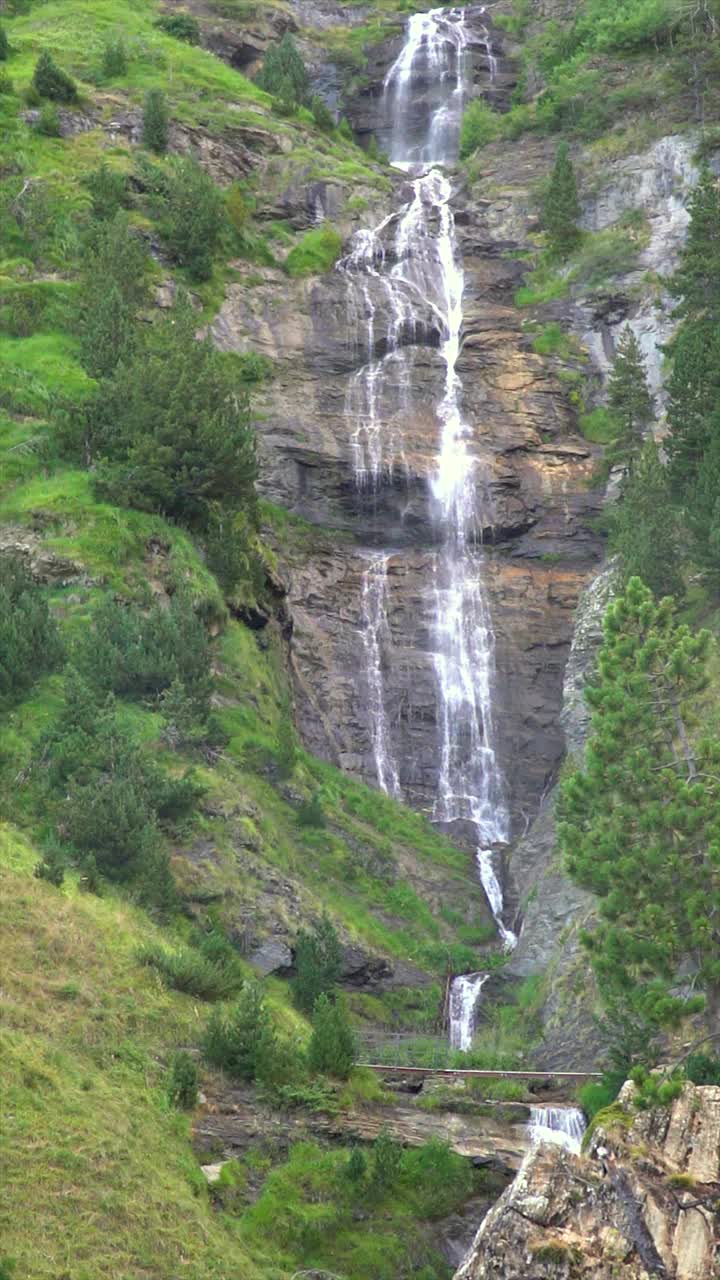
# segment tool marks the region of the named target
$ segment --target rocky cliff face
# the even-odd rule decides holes
[[[639,1113],[631,1111],[632,1085],[626,1086],[621,1098],[626,1110],[615,1109],[614,1122],[596,1127],[585,1156],[574,1156],[556,1146],[540,1146],[527,1157],[517,1177],[484,1220],[468,1256],[458,1270],[454,1280],[555,1280],[582,1277],[586,1280],[644,1280],[652,1275],[672,1280],[710,1280],[716,1273],[720,1240],[716,1219],[720,1152],[720,1088],[688,1085],[671,1108]]]
[[[270,273],[255,288],[232,287],[212,332],[222,347],[240,349],[251,345],[275,358],[277,373],[261,419],[262,487],[268,497],[326,531],[308,554],[297,546],[281,563],[292,621],[291,657],[299,726],[308,747],[359,777],[377,783],[372,741],[372,704],[363,665],[363,635],[367,628],[362,587],[370,555],[386,556],[386,630],[380,641],[386,713],[402,794],[412,804],[430,811],[437,790],[439,713],[432,649],[432,561],[437,533],[428,508],[441,431],[437,413],[445,373],[437,350],[440,337],[433,308],[399,339],[410,359],[402,385],[383,384],[376,415],[381,423],[385,463],[379,484],[368,490],[357,483],[355,425],[348,407],[354,381],[368,357],[363,310],[374,308],[374,350],[381,355],[394,319],[379,281],[360,305],[343,265],[323,277],[279,287]],[[463,410],[471,429],[470,451],[483,479],[482,564],[496,641],[494,703],[500,760],[510,784],[514,831],[523,830],[553,778],[564,747],[559,718],[562,682],[577,598],[599,557],[599,541],[590,524],[600,497],[592,490],[593,448],[579,437],[563,385],[551,363],[534,353],[513,299],[521,269],[511,256],[520,241],[498,214],[496,202],[468,192],[458,179],[453,205],[465,275],[463,338],[458,370],[464,386]],[[482,8],[466,10],[476,91],[502,93],[513,78],[498,33],[488,32]],[[383,135],[382,74],[399,47],[391,41],[372,52],[368,87],[353,124]],[[407,185],[399,175],[395,190],[343,225],[375,224],[408,199]],[[343,220],[337,191],[317,191],[316,217]],[[296,193],[297,206],[307,207],[307,193]],[[499,58],[491,71],[488,48]]]

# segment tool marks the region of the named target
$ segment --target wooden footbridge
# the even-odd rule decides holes
[[[414,1035],[406,1033],[367,1033],[360,1036],[358,1057],[356,1065],[382,1074],[410,1077],[436,1077],[518,1081],[548,1086],[554,1083],[561,1085],[571,1085],[602,1078],[600,1072],[566,1071],[549,1068],[544,1070],[490,1069],[458,1065],[458,1060],[466,1056],[451,1048],[445,1038],[437,1035]],[[468,1056],[472,1060],[472,1052]]]

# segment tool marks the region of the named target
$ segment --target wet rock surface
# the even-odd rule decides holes
[[[586,1156],[574,1156],[556,1146],[540,1146],[529,1155],[516,1178],[483,1221],[468,1256],[456,1272],[455,1280],[553,1280],[557,1277],[581,1276],[590,1280],[645,1280],[653,1275],[671,1280],[709,1280],[716,1272],[719,1240],[716,1212],[720,1150],[720,1088],[687,1084],[681,1097],[670,1106],[639,1114],[631,1109],[632,1084],[621,1095],[627,1109],[626,1117],[608,1127],[599,1124],[592,1136]]]

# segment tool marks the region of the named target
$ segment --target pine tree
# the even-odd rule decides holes
[[[10,52],[10,46],[5,28],[0,23],[0,62],[6,61],[8,59]]]
[[[145,98],[143,114],[143,145],[157,154],[162,154],[166,152],[169,138],[169,121],[165,98],[161,90],[154,89],[148,91]]]
[[[620,556],[622,576],[625,582],[634,577],[640,577],[658,597],[683,594],[683,584],[680,571],[683,558],[683,548],[677,511],[672,506],[667,470],[661,461],[657,447],[653,441],[647,441],[624,484],[620,498],[610,513],[610,547]]]
[[[235,1008],[226,1014],[218,1010],[214,1011],[205,1033],[202,1046],[207,1061],[241,1080],[251,1081],[271,1074],[277,1041],[271,1017],[264,1000],[261,988],[256,983],[245,983]]]
[[[47,601],[19,558],[3,555],[0,559],[0,703],[16,699],[25,693],[40,675],[58,665],[62,657],[62,647],[55,622],[50,613]]]
[[[356,1043],[349,1021],[344,1001],[340,998],[332,999],[329,995],[323,994],[316,1000],[312,1017],[313,1030],[309,1048],[308,1060],[311,1071],[324,1073],[340,1079],[346,1079],[352,1069],[356,1056]]]
[[[279,43],[270,46],[265,56],[262,68],[257,78],[259,86],[291,107],[305,105],[309,98],[309,79],[306,67],[290,32],[286,31]]]
[[[77,101],[77,87],[71,77],[56,65],[49,52],[43,51],[39,57],[34,71],[32,83],[39,96],[66,103]]]
[[[562,258],[567,256],[576,246],[580,238],[580,231],[577,224],[581,212],[574,169],[571,161],[567,144],[562,142],[558,148],[554,166],[547,187],[542,206],[542,223],[547,234],[548,244],[551,252]]]
[[[351,1182],[357,1184],[364,1180],[367,1170],[367,1161],[363,1152],[358,1146],[354,1146],[352,1150],[344,1171],[347,1179]]]
[[[720,324],[720,181],[707,167],[702,173],[689,201],[690,222],[680,264],[670,284],[671,291],[679,300],[677,315],[692,316],[700,312],[712,324]]]
[[[720,401],[720,327],[702,316],[685,320],[671,346],[673,361],[672,371],[667,385],[668,397],[668,421],[672,430],[665,443],[669,461],[669,470],[673,491],[680,500],[692,499],[704,456],[710,442],[710,425],[716,406]]]
[[[295,947],[295,958],[296,976],[292,985],[295,1003],[304,1012],[311,1013],[319,996],[330,993],[340,976],[342,959],[338,936],[329,918],[325,915],[311,933],[302,929],[298,935]]]
[[[706,686],[710,636],[705,631],[694,634],[674,621],[672,599],[656,604],[649,589],[636,577],[607,611],[595,682],[585,692],[592,711],[592,727],[583,765],[568,775],[561,787],[559,840],[570,876],[599,897],[599,926],[583,938],[605,999],[622,1003],[648,1026],[672,1024],[704,1002],[677,989],[678,970],[684,963],[692,970],[694,990],[705,992],[708,1021],[717,1020],[720,996],[720,740],[712,735],[689,737],[686,707]]]
[[[371,1183],[371,1189],[377,1196],[382,1196],[393,1188],[400,1174],[402,1158],[402,1148],[393,1141],[387,1129],[382,1129],[374,1144]]]
[[[620,447],[632,463],[632,456],[638,453],[642,446],[645,430],[654,418],[654,401],[649,389],[643,355],[636,336],[627,325],[618,342],[615,359],[608,383],[608,405],[621,427]]]

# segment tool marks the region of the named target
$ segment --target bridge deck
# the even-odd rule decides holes
[[[429,1075],[468,1078],[549,1081],[571,1081],[597,1080],[602,1078],[602,1073],[598,1072],[530,1071],[511,1070],[503,1071],[494,1070],[407,1066],[368,1062],[358,1062],[354,1065],[387,1074],[412,1075]]]

